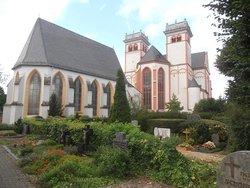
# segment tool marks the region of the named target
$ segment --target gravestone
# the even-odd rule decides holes
[[[219,135],[214,133],[214,134],[211,135],[212,142],[216,145],[218,145],[220,143],[219,140]]]
[[[23,135],[30,134],[30,126],[25,124],[23,124],[22,133]]]
[[[138,120],[132,120],[131,122],[134,126],[138,126]]]
[[[78,145],[78,149],[77,149],[79,153],[83,154],[84,152],[85,154],[92,149],[90,147],[90,142],[91,138],[93,135],[93,130],[94,129],[90,128],[90,125],[86,125],[83,129],[82,132],[83,130],[83,142],[80,142]]]
[[[199,115],[197,114],[191,114],[187,115],[187,120],[190,121],[199,121],[201,119]]]
[[[171,130],[168,128],[159,128],[155,127],[154,130],[154,136],[159,137],[160,137],[160,139],[170,138]]]
[[[69,146],[70,144],[70,133],[68,129],[65,129],[61,128],[60,131],[60,133],[58,141],[59,144],[63,144],[65,147],[66,145]]]
[[[230,154],[225,157],[222,161],[220,165],[219,169],[217,173],[217,179],[218,187],[221,188],[250,188],[250,151],[239,151]]]
[[[125,133],[123,132],[119,132],[117,133],[116,134],[115,140],[114,138],[113,142],[113,147],[119,147],[123,149],[127,149],[128,147],[128,143],[125,137]]]

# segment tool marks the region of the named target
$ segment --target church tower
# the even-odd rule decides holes
[[[125,44],[125,75],[130,84],[132,84],[134,87],[135,85],[135,75],[137,64],[145,54],[147,51],[150,44],[148,40],[148,38],[144,33],[140,31],[140,32],[130,34],[126,34],[124,42]]]
[[[164,32],[166,36],[166,57],[169,62],[173,65],[184,64],[189,64],[191,67],[191,49],[190,40],[193,35],[188,24],[186,20],[182,21],[184,22],[181,22],[173,24],[166,24],[166,29]]]
[[[184,21],[172,24],[166,24],[166,28],[164,32],[166,37],[166,57],[167,61],[169,61],[171,66],[170,71],[170,76],[171,80],[170,91],[169,93],[171,97],[174,93],[176,95],[184,108],[184,112],[189,110],[189,94],[188,90],[189,84],[189,80],[192,80],[192,74],[193,76],[191,61],[191,49],[190,40],[193,35],[188,24],[186,20]]]

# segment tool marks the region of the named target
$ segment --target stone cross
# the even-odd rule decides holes
[[[230,158],[230,162],[228,163],[224,163],[225,165],[230,167],[231,177],[234,178],[234,169],[236,168],[240,168],[240,166],[235,164],[234,161],[234,160],[231,156]]]
[[[188,141],[188,137],[191,132],[186,128],[185,131],[182,132],[185,134],[185,141]]]

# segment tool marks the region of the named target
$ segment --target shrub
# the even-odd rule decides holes
[[[220,142],[226,142],[228,138],[228,129],[227,125],[221,122],[213,120],[207,120],[201,119],[203,120],[195,121],[197,122],[187,121],[183,122],[181,126],[183,126],[189,128],[191,131],[191,138],[194,139],[194,143],[199,143],[203,144],[204,142],[211,141],[211,135],[215,133],[219,134]]]
[[[33,147],[29,145],[23,147],[19,150],[18,151],[17,155],[20,156],[25,156],[25,155],[33,152]]]
[[[95,155],[95,161],[96,165],[98,165],[100,172],[102,176],[110,176],[120,178],[125,177],[130,173],[131,167],[131,158],[128,151],[118,148],[113,148],[105,146],[101,146],[103,147],[99,147]]]
[[[14,124],[14,129],[17,134],[21,134],[23,129],[23,125],[22,118],[19,118]]]
[[[5,124],[1,124],[0,122],[0,130],[14,130],[14,126],[13,125]]]

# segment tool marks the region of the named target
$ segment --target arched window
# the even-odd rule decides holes
[[[145,68],[143,72],[143,89],[144,105],[149,109],[151,109],[151,72],[149,68]]]
[[[172,44],[173,43],[177,41],[175,40],[177,40],[175,36],[174,35],[171,39]]]
[[[130,53],[133,49],[132,45],[129,45],[128,50]]]
[[[62,79],[59,73],[55,76],[54,75],[53,82],[53,92],[55,93],[60,104],[62,104],[62,98],[63,84]]]
[[[91,83],[92,98],[92,102],[93,112],[93,116],[96,116],[97,114],[97,99],[98,93],[97,86],[95,81],[93,81],[92,85]]]
[[[134,44],[134,51],[137,51],[138,49],[138,45],[136,44]]]
[[[82,89],[82,85],[79,77],[75,80],[74,85],[74,100],[75,112],[80,112],[81,110],[81,105]]]
[[[107,98],[107,102],[108,116],[110,114],[111,104],[111,89],[109,83],[106,87]]]
[[[40,98],[41,86],[41,79],[38,73],[36,71],[31,78],[30,81],[28,103],[28,115],[39,115]]]
[[[178,34],[177,39],[178,42],[181,41],[181,35],[179,35]]]
[[[164,71],[161,67],[158,72],[158,109],[159,109],[163,110],[164,108],[165,102],[164,97],[165,93],[164,88],[165,83],[164,79],[165,81]]]

